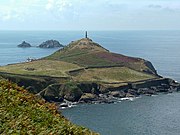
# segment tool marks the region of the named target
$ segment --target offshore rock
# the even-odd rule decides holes
[[[40,48],[52,48],[65,47],[57,41],[55,40],[47,40],[47,41],[42,43],[42,44],[39,45]]]
[[[18,45],[18,47],[25,48],[31,47],[32,46],[28,43],[24,41],[22,43]]]

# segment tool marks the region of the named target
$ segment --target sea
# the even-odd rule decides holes
[[[180,93],[176,92],[169,94],[160,94],[156,96],[142,96],[136,99],[127,101],[122,101],[112,104],[99,104],[79,105],[75,107],[63,110],[62,111],[63,115],[74,123],[78,125],[84,126],[103,135],[180,135]],[[163,30],[141,31],[132,31],[89,31],[87,36],[112,52],[114,52],[130,56],[143,58],[152,62],[152,63],[157,70],[159,74],[165,77],[172,78],[180,83],[180,31]],[[30,58],[36,59],[47,56],[58,50],[58,48],[52,49],[45,49],[36,47],[43,42],[52,39],[57,40],[64,45],[66,45],[72,41],[85,37],[85,31],[0,31],[0,67],[9,64],[23,62]],[[19,48],[16,46],[23,41],[30,43],[33,47],[31,48]]]

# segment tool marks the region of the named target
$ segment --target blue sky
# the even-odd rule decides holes
[[[0,30],[158,30],[172,30],[170,29],[180,30],[180,0],[0,0]]]

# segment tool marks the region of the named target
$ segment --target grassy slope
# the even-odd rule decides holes
[[[0,67],[0,71],[3,72],[13,73],[18,74],[38,75],[54,76],[59,77],[64,77],[69,76],[66,73],[66,71],[77,69],[81,68],[77,65],[61,61],[42,60],[37,60],[39,61],[36,61],[24,63],[17,64],[11,65]],[[26,70],[29,68],[29,69],[31,68],[35,70]]]
[[[106,66],[113,65],[113,62],[101,58],[96,56],[95,53],[97,52],[89,52],[82,50],[84,51],[80,51],[79,49],[75,50],[74,50],[66,54],[63,53],[65,52],[59,53],[57,52],[53,54],[46,58],[46,59],[55,60],[65,61],[71,63],[78,64],[78,65],[87,67],[90,66]]]
[[[60,114],[58,113],[55,105],[53,104],[47,103],[44,101],[39,99],[22,88],[17,86],[16,84],[13,84],[9,82],[0,80],[0,99],[1,97],[0,104],[0,134],[41,134],[46,135],[50,134],[67,135],[95,135],[95,133],[93,133],[87,129],[79,126],[74,125],[67,120]]]
[[[88,69],[83,72],[79,73],[78,75],[74,76],[74,80],[81,81],[97,81],[110,83],[115,82],[130,82],[142,80],[148,79],[155,78],[155,76],[148,74],[147,74],[133,70],[130,69],[125,67],[114,67],[110,68],[98,68]]]
[[[58,60],[76,64],[82,66],[86,67],[103,66],[111,66],[118,65],[126,67],[133,69],[137,71],[149,70],[152,71],[145,63],[145,60],[139,58],[135,58],[126,56],[119,54],[112,53],[105,49],[99,45],[93,42],[92,40],[88,39],[82,39],[71,43],[63,49],[60,50],[47,57],[43,58],[45,59],[52,60]]]
[[[80,39],[82,40],[78,40],[71,43],[63,49],[60,50],[45,58],[45,59],[54,60],[67,61],[65,62],[74,63],[83,66],[98,66],[111,65],[114,63],[108,60],[104,59],[103,59],[97,56],[96,55],[97,52],[107,52],[109,51],[105,49],[96,43],[95,43],[89,39]]]
[[[43,75],[57,77],[71,77],[75,81],[87,81],[111,83],[114,82],[125,82],[123,81],[131,82],[141,80],[150,79],[155,77],[154,75],[148,74],[130,69],[126,67],[121,67],[101,68],[95,68],[85,69],[81,71],[78,71],[76,75],[70,74],[68,74],[68,71],[70,71],[78,69],[82,69],[84,67],[80,67],[74,64],[69,63],[60,61],[44,60],[38,60],[40,61],[36,61],[32,62],[6,66],[2,67],[0,67],[0,71],[3,72],[13,73],[18,74],[33,75]],[[36,70],[32,71],[25,70],[27,68],[33,68]],[[33,77],[29,77],[33,79],[36,79],[35,76]]]

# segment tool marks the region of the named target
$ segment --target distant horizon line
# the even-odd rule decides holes
[[[90,31],[180,31],[180,29],[143,29],[145,30],[139,29],[130,29],[122,30],[124,29],[120,30],[0,30],[1,31],[83,31],[81,32]]]

